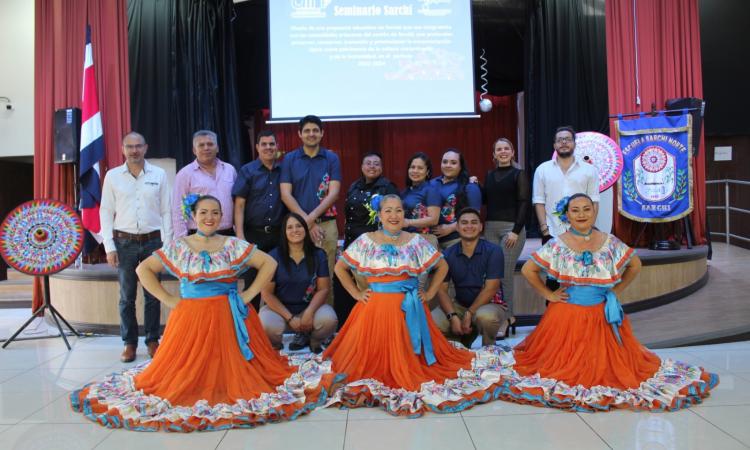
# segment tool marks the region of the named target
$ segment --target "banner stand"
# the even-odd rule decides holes
[[[688,248],[692,248],[692,225],[688,216],[693,210],[693,156],[691,151],[693,138],[692,134],[691,117],[686,110],[680,110],[683,114],[679,116],[666,116],[661,111],[651,117],[639,112],[637,119],[623,120],[624,115],[619,115],[614,123],[624,162],[623,174],[617,189],[618,211],[620,215],[642,224],[633,245],[637,245],[650,222],[655,224],[653,238],[649,246],[653,250],[680,250],[683,234],[687,239]],[[674,223],[676,240],[669,240],[665,223]]]

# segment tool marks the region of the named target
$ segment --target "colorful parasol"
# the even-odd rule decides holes
[[[82,250],[84,235],[81,219],[71,207],[58,201],[41,199],[29,201],[20,205],[10,212],[0,226],[0,254],[10,266],[21,272],[32,275],[47,275],[58,272],[73,263]]]

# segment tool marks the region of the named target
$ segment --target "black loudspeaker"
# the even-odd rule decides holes
[[[673,99],[668,99],[665,103],[666,110],[693,109],[688,112],[692,115],[692,135],[693,139],[692,146],[692,152],[693,156],[697,156],[698,152],[700,135],[702,127],[702,123],[705,107],[705,101],[698,98],[677,98]],[[668,115],[680,115],[681,111],[676,111],[674,112],[668,113]]]
[[[76,163],[78,159],[80,141],[81,119],[81,110],[77,108],[68,108],[56,110],[54,114],[54,129],[55,163]]]

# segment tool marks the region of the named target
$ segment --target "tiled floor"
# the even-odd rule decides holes
[[[701,365],[720,374],[722,382],[703,405],[675,413],[639,413],[627,411],[591,414],[578,414],[501,402],[496,402],[453,415],[428,415],[419,419],[394,418],[377,409],[320,410],[293,422],[265,426],[254,429],[189,434],[143,433],[106,429],[91,423],[69,410],[67,393],[91,378],[127,365],[117,362],[120,349],[119,337],[96,337],[72,341],[74,350],[67,352],[61,338],[16,342],[0,352],[0,449],[159,449],[163,448],[188,449],[364,449],[562,449],[750,449],[750,430],[747,419],[750,415],[750,342],[656,350],[661,355]],[[4,310],[0,327],[22,320],[27,311]],[[524,328],[509,343],[514,344],[520,341],[531,329]]]
[[[72,339],[73,350],[68,353],[61,339],[57,338],[12,343],[7,349],[0,349],[0,449],[211,449],[384,449],[581,449],[750,449],[750,342],[656,350],[659,355],[700,365],[720,374],[721,383],[703,405],[675,413],[639,413],[628,411],[595,414],[571,413],[497,401],[454,415],[428,415],[419,419],[395,418],[378,409],[319,410],[294,422],[265,426],[252,430],[184,434],[142,433],[103,429],[70,410],[67,395],[71,390],[100,375],[128,366],[118,362],[121,345],[118,337]],[[646,342],[664,339],[663,321],[665,317],[682,324],[713,326],[723,319],[710,316],[717,285],[734,287],[737,296],[723,290],[722,300],[732,308],[730,315],[747,318],[746,292],[750,287],[748,280],[737,276],[736,267],[750,258],[750,251],[717,244],[708,286],[680,302],[631,315],[636,335]],[[29,309],[0,309],[0,337],[7,337],[29,316]],[[31,324],[25,336],[40,336],[49,332],[46,323]],[[532,328],[522,328],[507,344],[516,345],[530,332]],[[695,322],[695,317],[702,317],[700,324]]]

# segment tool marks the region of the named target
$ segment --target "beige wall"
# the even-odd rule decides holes
[[[34,150],[34,4],[33,0],[0,0],[0,54],[2,61],[0,72],[0,97],[10,97],[13,110],[7,110],[5,99],[0,99],[0,157],[23,156],[33,156]]]

